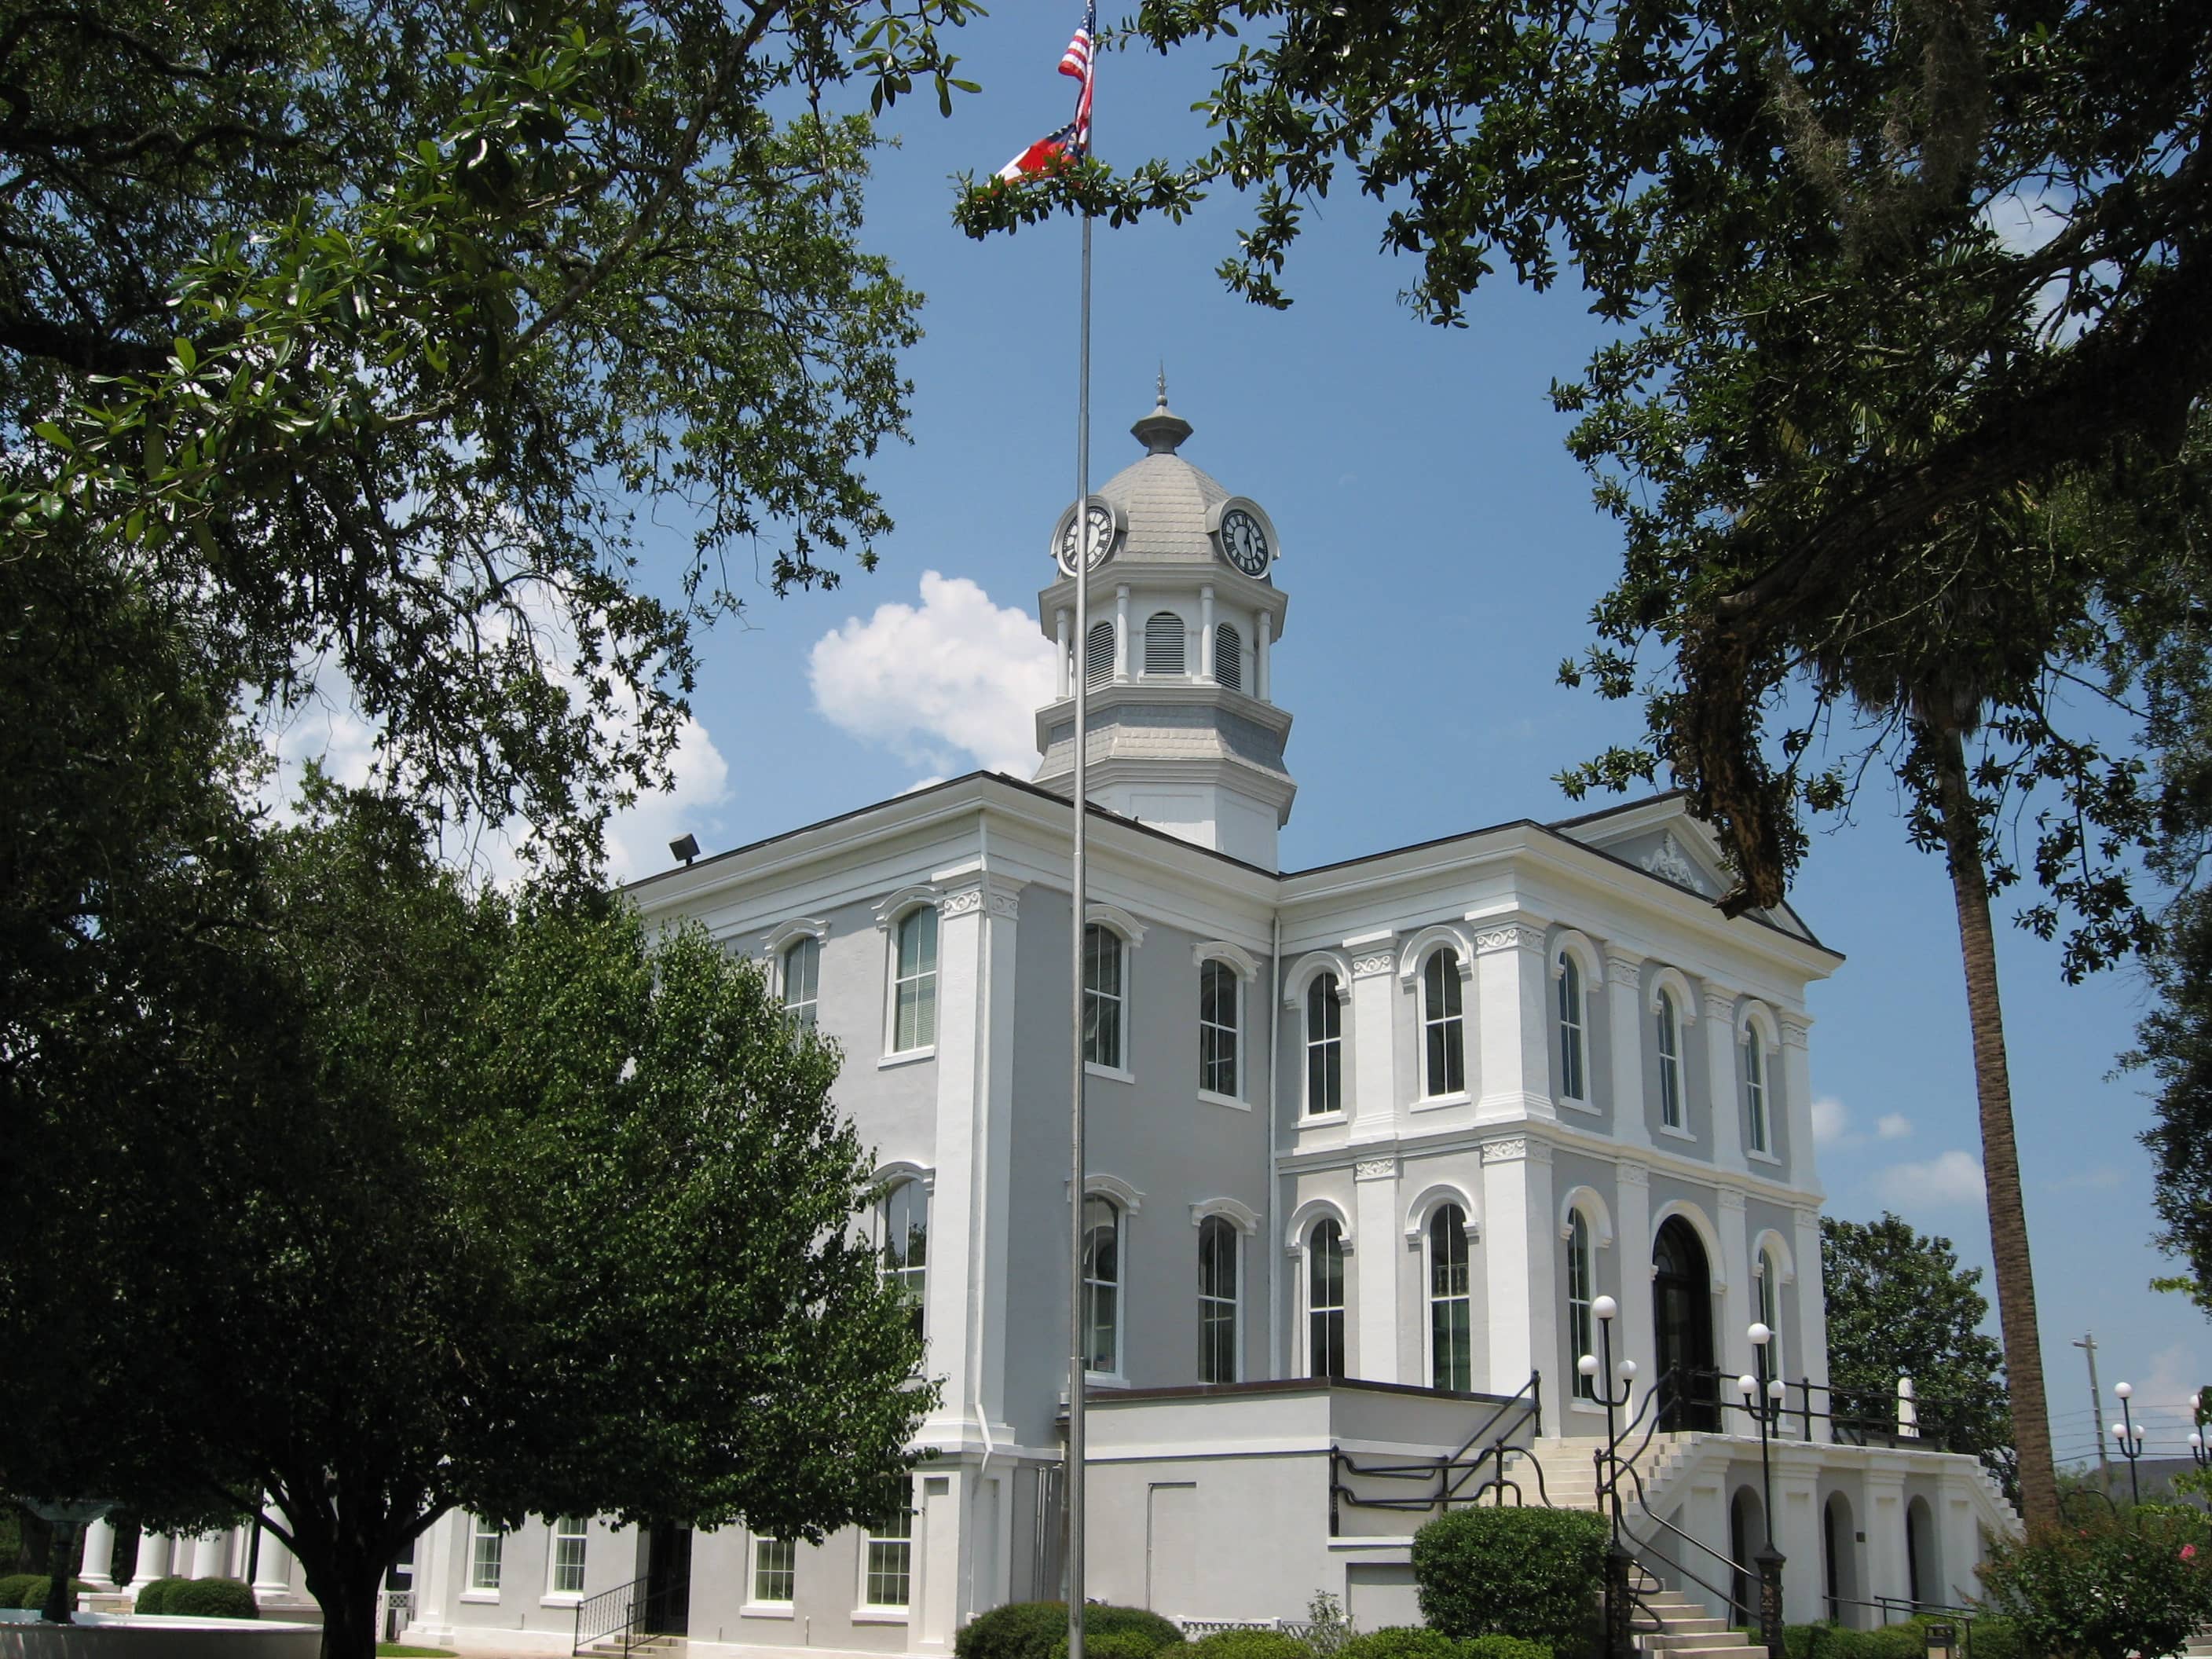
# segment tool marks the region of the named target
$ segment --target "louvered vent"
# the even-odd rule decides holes
[[[1242,640],[1238,629],[1225,623],[1217,627],[1215,636],[1215,678],[1218,684],[1231,690],[1243,690]]]
[[[1173,612],[1163,611],[1151,616],[1146,626],[1145,672],[1147,675],[1179,676],[1185,674],[1185,632],[1182,620]]]
[[[1089,633],[1085,654],[1086,680],[1089,686],[1094,688],[1109,684],[1112,678],[1115,656],[1113,625],[1108,622],[1093,625]]]

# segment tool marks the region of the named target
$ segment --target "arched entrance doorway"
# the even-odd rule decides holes
[[[1680,1215],[1668,1219],[1658,1231],[1653,1253],[1653,1297],[1660,1404],[1659,1426],[1662,1431],[1718,1430],[1713,1372],[1711,1275],[1705,1251],[1694,1230]]]

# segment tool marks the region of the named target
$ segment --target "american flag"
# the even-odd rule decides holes
[[[1033,144],[998,171],[998,178],[1011,182],[1037,175],[1071,159],[1079,159],[1089,153],[1094,80],[1093,48],[1096,24],[1095,0],[1087,0],[1084,18],[1058,65],[1059,73],[1079,80],[1079,92],[1074,118],[1066,126]]]

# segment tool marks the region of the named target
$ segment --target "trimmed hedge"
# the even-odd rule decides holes
[[[1427,1626],[1390,1626],[1353,1638],[1340,1650],[1336,1659],[1554,1659],[1553,1649],[1545,1643],[1497,1634],[1457,1639]]]
[[[177,1589],[191,1582],[187,1577],[163,1577],[152,1581],[138,1592],[132,1607],[135,1613],[142,1614],[163,1614],[171,1611],[169,1600]]]
[[[1494,1634],[1468,1638],[1459,1644],[1462,1659],[1554,1659],[1554,1650],[1552,1645],[1544,1642],[1508,1635]]]
[[[0,1581],[0,1605],[15,1609],[39,1609],[44,1607],[52,1581],[50,1575],[16,1575]],[[94,1587],[82,1580],[72,1578],[70,1583],[74,1595],[91,1592]]]
[[[1313,1659],[1313,1651],[1306,1644],[1279,1631],[1233,1629],[1214,1632],[1189,1644],[1188,1652],[1192,1659]]]
[[[1006,1604],[981,1614],[957,1632],[955,1646],[957,1659],[1065,1659],[1067,1617],[1066,1604],[1057,1601]],[[1100,1659],[1147,1659],[1162,1648],[1183,1644],[1182,1632],[1171,1620],[1143,1609],[1097,1604],[1085,1608],[1086,1654],[1097,1653]],[[1109,1655],[1098,1644],[1111,1638],[1117,1650]]]
[[[13,1574],[0,1578],[0,1608],[14,1609],[21,1605],[17,1599],[27,1586],[34,1582],[44,1583],[45,1580],[39,1574]]]
[[[1933,1614],[1862,1632],[1827,1622],[1784,1626],[1785,1659],[1923,1659],[1926,1650],[1925,1626],[1930,1622],[1950,1623],[1960,1628],[1965,1622]],[[1960,1632],[1972,1659],[2045,1659],[2032,1650],[2012,1620],[1998,1615],[1974,1618]]]
[[[1595,1512],[1527,1507],[1470,1507],[1429,1521],[1416,1534],[1411,1556],[1420,1610],[1429,1626],[1451,1638],[1468,1638],[1495,1635],[1540,1641],[1556,1647],[1574,1645],[1587,1627],[1592,1600],[1601,1592],[1603,1553],[1609,1534],[1606,1519]]]
[[[240,1620],[257,1620],[259,1612],[251,1588],[241,1580],[221,1577],[179,1582],[169,1595],[163,1610],[170,1615]]]

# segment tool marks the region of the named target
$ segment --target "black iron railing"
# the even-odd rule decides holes
[[[1338,1536],[1340,1505],[1394,1510],[1441,1513],[1480,1502],[1486,1493],[1501,1506],[1510,1491],[1516,1504],[1525,1501],[1520,1483],[1512,1477],[1510,1458],[1527,1452],[1540,1429],[1542,1399],[1540,1372],[1535,1372],[1515,1395],[1495,1401],[1492,1410],[1458,1449],[1449,1455],[1406,1462],[1373,1462],[1356,1459],[1332,1445],[1330,1483],[1330,1534]],[[1418,1488],[1372,1496],[1347,1483],[1354,1479]],[[1540,1463],[1531,1458],[1540,1502],[1549,1506]]]
[[[576,1607],[572,1656],[581,1654],[589,1647],[600,1653],[629,1655],[643,1645],[673,1601],[688,1593],[688,1579],[666,1583],[655,1593],[648,1578],[643,1577],[585,1599]]]

